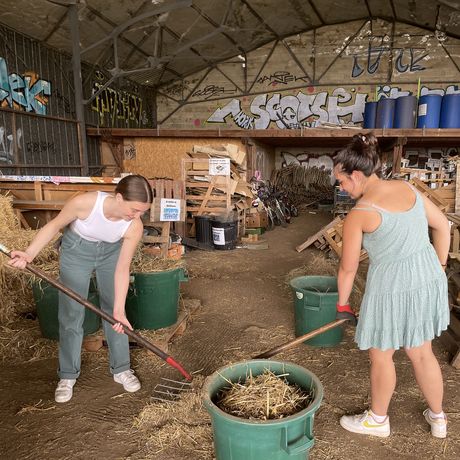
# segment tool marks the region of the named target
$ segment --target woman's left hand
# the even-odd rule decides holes
[[[114,314],[114,319],[118,322],[111,326],[116,332],[121,334],[124,333],[123,325],[127,327],[128,329],[133,330],[132,326],[131,325],[127,319],[125,314],[123,313],[119,313],[121,314]]]

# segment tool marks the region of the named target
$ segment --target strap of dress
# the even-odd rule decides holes
[[[356,206],[360,206],[358,207],[357,207],[352,208],[358,210],[375,211],[381,211],[386,212],[386,210],[372,203],[364,201],[365,202],[361,202]],[[364,205],[364,207],[361,206]]]

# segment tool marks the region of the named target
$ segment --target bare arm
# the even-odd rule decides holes
[[[432,231],[432,238],[434,247],[440,262],[444,266],[447,262],[450,244],[450,228],[448,220],[446,217],[433,202],[426,197],[423,197],[426,215],[428,222],[428,224]]]
[[[344,305],[348,304],[349,299],[352,289],[355,276],[359,266],[359,259],[361,250],[362,238],[362,214],[358,211],[351,211],[348,215],[344,222],[343,229],[343,235],[342,252],[338,275],[338,301],[339,305]]]
[[[92,208],[94,204],[96,195],[93,193],[90,193],[77,196],[68,201],[58,215],[44,226],[40,230],[25,251],[11,251],[12,258],[9,262],[9,265],[19,268],[25,268],[26,264],[32,262],[37,255],[56,235],[59,231],[77,218],[85,218]]]
[[[114,276],[114,305],[113,316],[121,323],[127,325],[131,330],[132,328],[125,316],[125,303],[129,285],[130,265],[138,244],[142,237],[143,231],[143,225],[140,219],[133,220],[124,237]],[[112,326],[117,332],[122,333],[124,329],[119,325]]]

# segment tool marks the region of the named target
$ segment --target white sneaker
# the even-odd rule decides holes
[[[423,413],[424,417],[431,427],[431,433],[433,437],[440,438],[446,438],[447,432],[447,418],[444,414],[444,418],[431,418],[430,416],[429,409],[426,409]]]
[[[55,401],[59,403],[63,403],[68,402],[72,398],[73,392],[73,387],[76,383],[76,379],[60,379],[60,380],[55,391]]]
[[[364,434],[381,437],[388,437],[390,434],[390,426],[388,415],[383,423],[379,423],[372,417],[372,413],[370,410],[366,410],[363,414],[348,416],[345,415],[341,417],[340,424],[343,428],[353,433]]]
[[[133,370],[130,369],[113,375],[114,381],[123,385],[125,391],[130,392],[134,392],[138,391],[141,387],[140,381],[138,379],[134,374]]]

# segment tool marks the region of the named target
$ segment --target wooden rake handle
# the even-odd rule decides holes
[[[340,319],[329,323],[321,327],[303,335],[289,342],[285,343],[265,352],[254,357],[253,359],[263,359],[271,357],[285,350],[293,347],[307,340],[315,337],[325,332],[335,328],[341,325],[349,320],[346,319]]]
[[[55,287],[62,292],[96,314],[109,323],[113,325],[119,323],[116,319],[111,316],[82,297],[74,291],[67,287],[38,268],[31,264],[27,264],[26,269],[33,274],[46,281],[51,285]],[[188,381],[192,380],[191,375],[177,362],[170,356],[138,334],[133,331],[126,326],[122,324],[124,333],[136,340],[138,344],[144,347],[158,356],[170,365],[178,370]],[[11,253],[4,245],[0,243],[0,251],[11,258]]]

